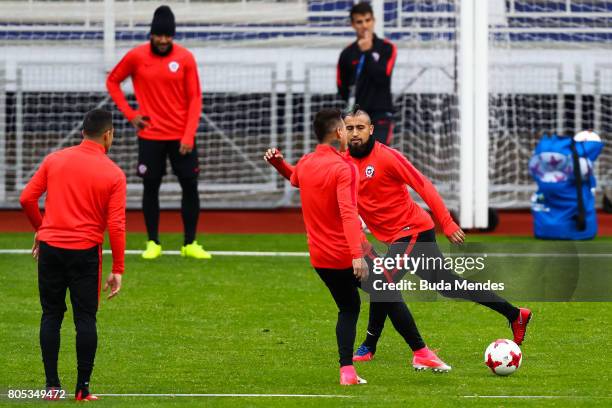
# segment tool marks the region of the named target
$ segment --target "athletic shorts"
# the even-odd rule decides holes
[[[154,179],[163,177],[166,173],[166,159],[168,156],[174,174],[181,179],[185,179],[194,178],[198,176],[200,170],[198,161],[197,150],[195,146],[191,152],[185,155],[179,154],[180,141],[176,140],[164,141],[150,140],[139,138],[138,143],[139,148],[138,153],[138,158],[137,175],[143,178]]]

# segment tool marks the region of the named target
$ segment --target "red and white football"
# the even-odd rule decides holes
[[[484,361],[491,371],[497,375],[504,376],[512,375],[520,366],[522,361],[522,353],[518,345],[511,340],[505,339],[498,339],[489,345],[486,350],[484,356]]]

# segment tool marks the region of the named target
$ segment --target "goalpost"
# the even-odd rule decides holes
[[[460,174],[460,206],[459,221],[462,228],[486,228],[488,224],[488,106],[488,79],[487,75],[488,61],[488,2],[477,2],[477,0],[462,0],[460,17],[459,60],[458,76],[460,107]]]

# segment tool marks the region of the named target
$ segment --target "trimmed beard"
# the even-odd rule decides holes
[[[354,146],[349,142],[348,149],[349,147],[349,153],[351,157],[358,158],[364,158],[370,154],[374,146],[376,140],[374,136],[370,134],[370,136],[366,143],[359,146]]]
[[[167,51],[166,52],[162,52],[157,48],[153,42],[153,41],[152,37],[150,40],[150,44],[151,50],[155,55],[163,57],[166,56],[171,53],[173,48],[173,44],[171,43],[170,43]]]

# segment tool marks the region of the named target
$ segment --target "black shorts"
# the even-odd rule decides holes
[[[40,241],[38,267],[38,279],[41,306],[44,313],[49,314],[63,314],[66,310],[65,298],[68,288],[70,292],[70,298],[75,316],[86,314],[95,316],[98,308],[102,269],[101,246],[97,245],[89,249],[77,250],[58,248]]]
[[[373,135],[377,141],[384,144],[388,146],[392,143],[393,137],[393,129],[394,127],[393,114],[389,112],[383,112],[379,113],[375,113],[371,114],[371,119],[374,126],[374,130]]]
[[[197,150],[195,146],[191,152],[185,155],[179,154],[180,141],[176,140],[166,141],[149,140],[140,138],[138,140],[139,145],[137,173],[139,177],[155,179],[163,177],[166,173],[166,158],[169,157],[173,172],[178,178],[185,179],[193,178],[197,177],[200,172],[197,154]]]

